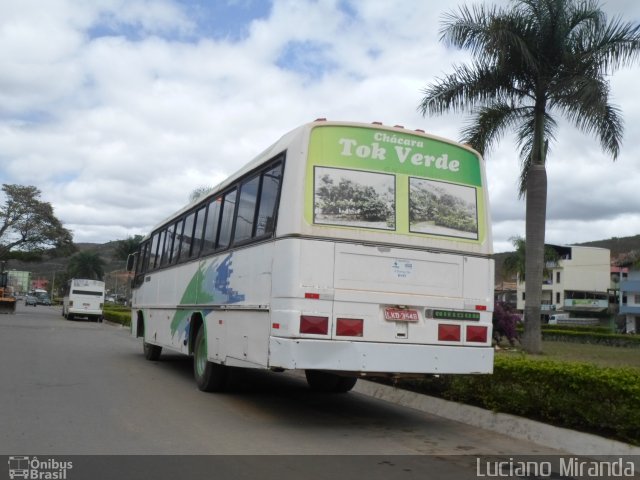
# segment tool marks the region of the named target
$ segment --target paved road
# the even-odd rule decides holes
[[[302,379],[290,375],[259,371],[234,371],[232,392],[222,394],[206,394],[198,391],[193,380],[190,358],[165,353],[157,363],[144,360],[140,341],[130,337],[128,329],[113,325],[63,319],[56,307],[26,307],[20,304],[16,315],[0,315],[0,454],[94,455],[113,454],[247,454],[336,455],[351,454],[387,456],[405,455],[403,462],[424,464],[425,454],[436,455],[428,460],[449,469],[470,468],[470,457],[441,457],[445,455],[502,455],[558,453],[545,448],[354,393],[343,395],[323,395],[310,392]],[[415,465],[405,471],[419,470]]]

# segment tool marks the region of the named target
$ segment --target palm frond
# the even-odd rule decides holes
[[[551,105],[562,110],[567,118],[578,128],[587,134],[593,134],[598,136],[603,150],[611,155],[616,160],[622,140],[624,127],[619,108],[608,103],[609,91],[609,84],[602,78],[597,76],[591,78],[581,77],[577,83],[574,79],[571,87],[560,93],[556,92],[552,100]]]
[[[640,25],[634,25],[630,23],[624,23],[619,19],[615,19],[605,26],[594,27],[592,34],[589,51],[591,55],[598,59],[603,73],[611,73],[617,68],[631,65],[637,60],[640,53]]]
[[[472,147],[483,155],[501,138],[505,131],[518,124],[523,114],[522,109],[516,107],[511,103],[506,103],[500,102],[486,107],[482,107],[475,110],[474,115],[463,129],[462,134],[461,142],[470,144]]]
[[[490,66],[480,62],[475,62],[470,66],[460,66],[454,67],[454,73],[436,81],[422,91],[425,95],[418,108],[423,115],[432,114],[441,114],[447,111],[472,111],[476,106],[492,101],[502,101],[514,95],[510,90],[511,79],[502,72],[496,70]]]

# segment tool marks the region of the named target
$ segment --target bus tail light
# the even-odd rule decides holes
[[[328,335],[328,325],[329,321],[328,317],[313,316],[305,315],[300,316],[300,334],[315,334]]]
[[[363,337],[363,319],[337,318],[336,331],[336,336],[340,336]]]
[[[466,341],[471,342],[486,343],[487,339],[487,327],[481,326],[470,325],[466,327]]]
[[[461,337],[461,330],[460,325],[450,324],[438,324],[438,341],[460,341]]]

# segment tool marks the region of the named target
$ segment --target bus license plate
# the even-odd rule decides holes
[[[385,308],[384,312],[385,320],[391,321],[414,322],[418,322],[419,318],[418,311],[413,309],[386,308]]]

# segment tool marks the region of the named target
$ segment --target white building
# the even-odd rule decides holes
[[[610,250],[601,248],[576,246],[565,246],[547,245],[558,252],[559,260],[556,262],[548,262],[546,266],[548,271],[544,278],[542,287],[541,308],[543,316],[560,311],[571,313],[578,318],[584,313],[593,314],[604,313],[608,307],[608,290],[610,286]],[[525,298],[525,282],[517,282],[517,310],[524,310]]]
[[[27,271],[8,270],[8,285],[12,287],[15,294],[23,294],[27,292],[30,288],[31,273]]]

